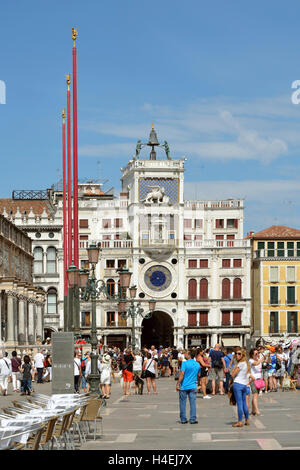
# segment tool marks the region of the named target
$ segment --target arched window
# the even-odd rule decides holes
[[[43,273],[43,249],[40,247],[36,247],[33,252],[34,256],[34,274],[39,274]]]
[[[197,297],[197,281],[194,279],[190,279],[188,283],[188,298],[191,299],[196,299]]]
[[[200,280],[200,299],[207,299],[208,297],[208,280],[205,278],[204,278]]]
[[[53,247],[49,247],[47,250],[47,273],[56,273],[56,249]]]
[[[108,295],[113,296],[114,296],[115,292],[115,281],[113,279],[109,279],[106,284],[107,286],[107,291]]]
[[[238,299],[242,298],[242,282],[240,278],[235,278],[233,284],[233,298]]]
[[[228,278],[224,278],[222,282],[222,298],[225,299],[229,299],[230,297],[230,280]]]
[[[56,314],[57,312],[57,292],[55,288],[49,288],[48,292],[47,293],[47,313],[50,314]]]

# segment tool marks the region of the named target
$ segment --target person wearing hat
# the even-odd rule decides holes
[[[110,398],[111,382],[111,358],[110,354],[107,352],[103,354],[102,361],[102,367],[100,379],[100,383],[103,396],[103,398],[107,399]]]

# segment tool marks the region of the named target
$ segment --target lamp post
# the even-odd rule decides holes
[[[124,319],[131,317],[132,321],[132,330],[131,337],[133,349],[135,348],[135,321],[138,315],[144,318],[150,318],[157,302],[153,299],[149,300],[149,312],[144,315],[144,311],[139,301],[135,300],[137,290],[136,286],[129,287],[132,273],[127,269],[122,268],[118,270],[120,281],[120,289],[118,295],[110,295],[107,290],[107,287],[104,281],[96,279],[95,270],[99,258],[100,248],[95,245],[91,245],[87,248],[89,263],[91,267],[89,270],[77,269],[73,262],[67,271],[68,280],[72,297],[68,305],[74,305],[74,298],[79,298],[87,303],[91,299],[92,308],[91,345],[92,349],[91,356],[91,372],[89,379],[91,393],[98,393],[99,389],[100,377],[98,373],[98,345],[96,319],[96,300],[102,295],[113,302],[118,302],[118,311]],[[127,288],[129,291],[129,298],[126,297]],[[69,315],[71,318],[71,306],[69,309]],[[73,319],[72,328],[74,329],[75,322]],[[128,301],[130,306],[127,307]]]
[[[131,338],[132,348],[134,352],[136,344],[135,330],[136,318],[140,315],[143,319],[147,319],[151,318],[153,311],[155,310],[156,302],[154,299],[149,300],[149,312],[144,315],[144,310],[141,306],[141,302],[135,299],[136,298],[137,288],[136,286],[131,286],[129,289],[129,298],[127,298],[125,293],[120,297],[118,305],[118,311],[123,319],[131,318],[132,325],[131,328]],[[119,270],[120,280],[120,289],[122,294],[122,286],[122,278],[126,280],[126,288],[129,288],[130,278],[126,277],[125,278],[126,274],[125,270]],[[126,303],[130,302],[128,308],[126,308]]]

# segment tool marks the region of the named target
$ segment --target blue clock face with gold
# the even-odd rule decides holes
[[[146,282],[147,287],[154,291],[162,291],[166,289],[170,286],[172,278],[171,272],[167,268],[163,266],[155,265],[157,266],[153,266],[147,270],[144,276],[145,284]]]

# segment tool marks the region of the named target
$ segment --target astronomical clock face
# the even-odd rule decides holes
[[[144,279],[146,286],[153,291],[158,292],[162,292],[170,286],[172,280],[172,276],[170,271],[166,267],[157,265],[151,267],[145,272]]]

